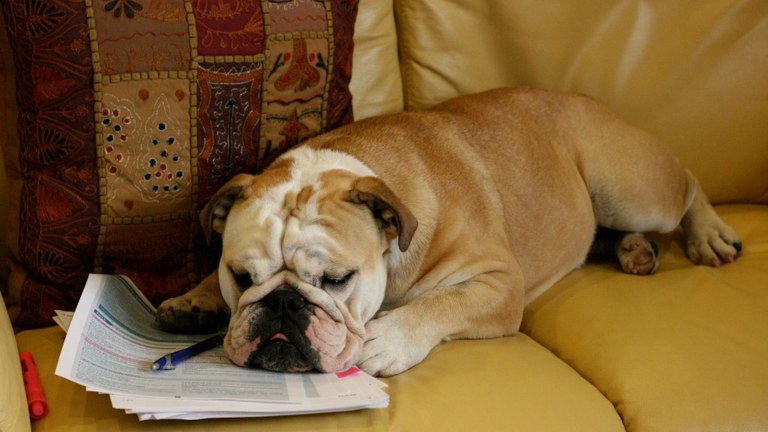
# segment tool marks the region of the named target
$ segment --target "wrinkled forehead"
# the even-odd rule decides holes
[[[281,257],[280,243],[285,222],[281,212],[281,207],[277,201],[267,196],[236,201],[227,216],[226,224],[222,236],[223,247],[222,252],[222,263],[226,263],[230,268],[239,273],[247,272],[253,274],[265,275],[270,274],[279,269]]]
[[[330,170],[317,175],[309,181],[292,181],[272,187],[259,195],[235,202],[230,212],[223,235],[224,248],[222,258],[233,270],[241,273],[246,271],[254,275],[257,283],[261,283],[274,273],[286,267],[293,269],[300,266],[304,270],[312,271],[324,266],[336,264],[333,259],[342,255],[341,246],[330,233],[333,217],[330,213],[339,209],[333,203],[340,201],[340,194],[349,188],[357,176],[349,172],[337,170]]]

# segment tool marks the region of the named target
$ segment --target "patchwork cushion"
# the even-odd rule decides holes
[[[18,159],[5,161],[20,173],[19,204],[12,210],[9,225],[19,227],[8,235],[13,263],[7,301],[17,328],[49,325],[54,308],[73,309],[88,272],[122,273],[131,277],[154,303],[184,292],[212,270],[218,252],[203,245],[196,214],[210,196],[230,177],[242,171],[257,172],[283,151],[309,137],[351,121],[350,73],[356,0],[84,0],[6,0],[2,6],[17,71],[18,129],[20,143],[3,141],[7,154],[18,154]]]

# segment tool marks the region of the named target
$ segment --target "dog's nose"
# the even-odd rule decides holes
[[[276,290],[267,295],[262,302],[267,308],[275,312],[280,312],[284,311],[289,312],[294,312],[302,309],[307,304],[304,298],[296,292],[292,290]]]

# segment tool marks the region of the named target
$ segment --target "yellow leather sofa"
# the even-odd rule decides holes
[[[590,263],[575,271],[527,307],[522,332],[516,336],[484,341],[457,341],[438,346],[423,363],[401,375],[386,379],[391,400],[389,408],[347,413],[266,419],[141,422],[134,416],[112,409],[107,396],[94,394],[53,374],[65,333],[55,327],[14,333],[4,309],[0,306],[0,431],[132,431],[136,430],[393,431],[768,431],[768,3],[761,0],[562,0],[540,1],[452,0],[360,0],[352,84],[356,118],[426,107],[453,96],[501,86],[526,85],[585,93],[610,106],[635,125],[652,132],[671,145],[678,156],[697,175],[722,217],[742,234],[745,252],[736,263],[719,268],[694,267],[683,255],[680,232],[660,240],[662,268],[652,277],[623,275],[610,260]],[[28,422],[16,350],[31,350],[37,358],[51,412],[45,419]],[[14,73],[4,29],[0,29],[0,140],[15,139]],[[1,175],[0,208],[8,209],[8,184]]]

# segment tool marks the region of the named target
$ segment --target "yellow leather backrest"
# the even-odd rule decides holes
[[[490,0],[395,0],[405,101],[407,109],[425,108],[453,96],[502,86],[525,85],[589,94],[618,112],[631,123],[650,132],[671,145],[684,164],[696,174],[713,202],[768,202],[768,2],[760,0],[547,0],[508,1]]]
[[[401,111],[404,107],[402,89],[402,84],[398,58],[397,35],[392,0],[360,0],[359,5],[354,38],[355,46],[353,58],[352,78],[350,84],[350,90],[353,96],[353,107],[355,120],[377,115]]]

